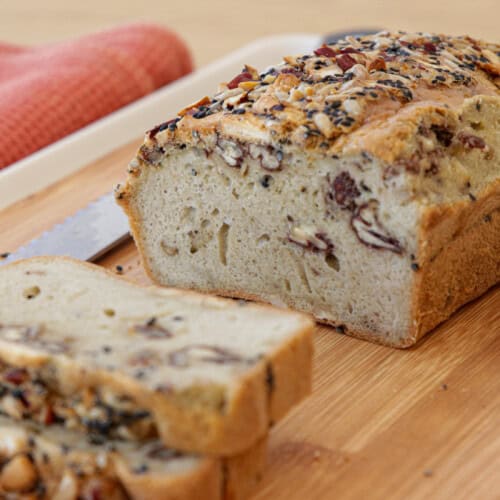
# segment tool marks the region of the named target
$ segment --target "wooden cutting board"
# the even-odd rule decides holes
[[[406,350],[393,350],[341,335],[326,327],[317,327],[314,394],[271,431],[269,469],[256,492],[255,500],[379,499],[500,499],[500,287],[496,286],[481,298],[463,308],[414,348]],[[112,188],[114,184],[123,179],[126,165],[138,146],[139,141],[120,149],[65,180],[0,212],[1,252],[12,251]],[[109,269],[121,265],[129,278],[144,283],[148,281],[141,268],[133,242],[127,242],[98,262]]]

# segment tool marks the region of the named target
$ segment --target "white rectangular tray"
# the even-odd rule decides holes
[[[185,77],[103,118],[14,164],[0,172],[0,210],[5,207],[40,190],[85,166],[101,157],[141,136],[146,130],[174,116],[178,110],[205,95],[214,92],[219,83],[230,79],[241,70],[242,66],[247,63],[261,70],[280,61],[283,55],[301,53],[311,51],[321,45],[322,36],[310,34],[293,34],[261,38],[196,71]]]

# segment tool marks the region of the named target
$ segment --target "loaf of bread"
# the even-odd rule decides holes
[[[0,269],[0,385],[0,412],[16,419],[30,419],[46,426],[57,423],[99,438],[114,438],[139,442],[159,436],[165,445],[179,450],[222,456],[237,454],[252,446],[267,433],[269,427],[310,392],[313,322],[304,315],[238,301],[210,297],[194,293],[155,287],[146,288],[130,283],[99,267],[63,258],[42,257],[13,263]]]
[[[158,440],[141,444],[119,441],[107,441],[103,443],[95,438],[85,437],[60,425],[44,427],[26,421],[15,422],[5,417],[0,417],[0,498],[10,500],[198,500],[242,500],[246,498],[262,474],[265,465],[266,445],[265,439],[260,441],[245,453],[228,458],[209,458],[186,454],[164,447]]]
[[[256,299],[312,313],[318,320],[335,326],[339,332],[398,347],[410,346],[464,303],[480,295],[500,279],[500,45],[466,37],[384,32],[373,36],[348,38],[305,55],[285,57],[283,62],[260,73],[247,66],[212,97],[205,97],[179,113],[178,117],[150,130],[136,158],[130,164],[127,182],[117,188],[117,199],[126,212],[146,270],[158,283],[237,297]]]

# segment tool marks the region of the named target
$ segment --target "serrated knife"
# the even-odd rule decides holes
[[[129,228],[128,221],[122,210],[115,202],[113,193],[108,193],[66,219],[5,258],[0,260],[0,265],[26,258],[44,255],[55,255],[68,256],[87,261],[94,261],[129,238]],[[361,29],[331,33],[323,37],[323,43],[331,44],[347,36],[359,36],[377,33],[381,29]]]
[[[43,255],[58,255],[69,256],[79,259],[89,261],[95,260],[124,241],[129,237],[129,229],[128,220],[124,213],[114,200],[114,193],[108,193],[66,219],[13,253],[6,258],[0,261],[0,265],[26,258]]]

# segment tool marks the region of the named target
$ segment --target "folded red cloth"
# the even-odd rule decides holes
[[[0,169],[22,158],[109,113],[188,73],[192,68],[192,61],[188,49],[178,36],[163,27],[147,24],[136,24],[123,26],[68,42],[31,48],[0,44]]]

